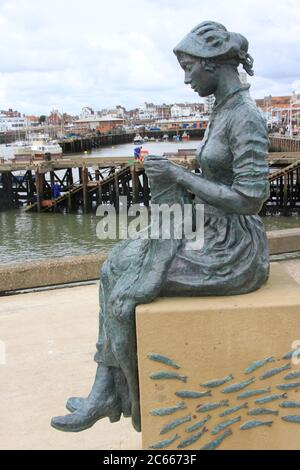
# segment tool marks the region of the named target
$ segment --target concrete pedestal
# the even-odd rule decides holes
[[[286,353],[293,350],[293,343],[298,340],[300,349],[300,286],[276,262],[272,266],[269,282],[257,291],[246,295],[224,297],[174,298],[160,298],[150,304],[139,306],[136,311],[143,445],[144,449],[161,442],[164,449],[177,449],[181,442],[200,432],[202,428],[189,433],[185,430],[207,417],[212,416],[205,425],[208,430],[195,442],[182,448],[187,450],[198,449],[223,435],[229,428],[233,433],[224,439],[218,448],[223,449],[300,449],[300,408],[284,408],[279,405],[287,401],[300,403],[300,366],[290,359],[282,359]],[[190,415],[191,421],[181,424],[160,435],[163,426]],[[209,405],[228,399],[228,405],[204,412],[197,411],[200,405]],[[155,416],[156,410],[175,407],[183,401],[185,407],[165,416]],[[274,423],[241,431],[240,426],[251,420]],[[216,425],[240,416],[240,420],[215,434],[211,434]],[[217,387],[205,387],[200,384],[225,378],[232,374],[233,379]],[[239,394],[256,389],[270,390],[260,395],[238,399]],[[211,396],[192,398],[181,397],[187,392],[203,392],[211,390]],[[259,404],[254,400],[285,393],[285,397],[267,403]],[[267,408],[277,414],[248,415],[254,408]],[[223,411],[247,403],[246,407],[225,417],[219,416]],[[163,359],[154,355],[165,356],[178,365],[179,369],[152,359]],[[259,364],[253,365],[251,374],[244,371],[256,361],[261,361],[270,357],[275,359],[257,368]],[[264,379],[264,373],[286,365],[286,370]],[[288,415],[299,415],[299,424],[285,421],[281,418]],[[241,382],[244,389],[226,392],[226,387]],[[285,377],[291,372],[299,373],[299,377],[291,379]],[[169,372],[179,374],[180,378],[168,378]],[[167,444],[177,433],[178,437],[172,444]],[[253,378],[253,382],[247,385],[243,382]]]

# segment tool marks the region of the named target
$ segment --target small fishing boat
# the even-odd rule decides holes
[[[169,137],[168,134],[164,134],[162,138],[162,139],[164,142],[168,142],[169,141]]]
[[[190,137],[185,131],[182,136],[182,141],[189,141]]]
[[[144,140],[140,134],[136,134],[136,136],[134,138],[133,143],[136,145],[140,145],[144,143]]]
[[[61,159],[63,152],[62,148],[57,141],[52,140],[45,138],[40,138],[40,139],[29,141],[16,143],[13,148],[15,160],[18,161],[37,160],[41,161],[46,159],[53,160]]]

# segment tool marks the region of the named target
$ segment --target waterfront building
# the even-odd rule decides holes
[[[48,122],[50,125],[57,126],[61,125],[62,121],[62,114],[57,110],[52,110],[48,119]]]
[[[93,109],[89,107],[85,107],[81,109],[80,119],[83,119],[88,118],[94,115],[95,113]]]
[[[158,119],[169,119],[171,116],[171,105],[163,104],[161,105],[157,105],[156,108],[156,112]]]
[[[2,110],[1,109],[0,114],[7,117],[14,118],[21,117],[21,113],[16,110],[14,110],[11,108],[7,109],[9,110]]]
[[[267,96],[262,99],[257,99],[256,103],[268,122],[269,127],[274,128],[285,134],[287,131],[291,136],[300,134],[300,94],[294,93],[290,96]]]
[[[175,104],[171,106],[171,116],[172,118],[183,117],[196,116],[200,114],[203,114],[204,110],[204,104],[202,103],[187,103],[181,104]]]
[[[26,115],[27,126],[30,127],[36,127],[40,125],[40,118],[39,116],[31,115]]]
[[[126,109],[120,105],[119,105],[114,108],[106,108],[102,109],[96,113],[98,116],[102,117],[109,116],[111,117],[123,119],[125,117]]]
[[[192,115],[202,115],[204,112],[204,102],[197,102],[195,103],[189,103],[190,109],[191,107]]]
[[[201,115],[195,116],[183,117],[175,118],[171,118],[167,120],[159,120],[155,122],[156,126],[162,130],[170,131],[171,130],[177,131],[177,130],[200,129],[206,129],[208,123],[209,117]]]
[[[283,111],[287,111],[291,105],[291,96],[274,96],[268,95],[270,96],[267,96],[262,99],[256,99],[256,105],[264,112],[268,113],[272,109],[280,110]]]
[[[139,108],[139,112],[138,117],[140,121],[149,121],[153,119],[155,119],[159,116],[157,116],[156,107],[153,103],[148,103],[146,102]]]
[[[204,98],[204,112],[209,115],[212,113],[213,107],[215,102],[215,98],[214,95],[210,95]]]
[[[81,133],[86,133],[91,131],[93,132],[97,131],[103,133],[110,132],[118,128],[122,128],[126,120],[110,116],[99,116],[97,113],[88,117],[76,120],[74,123],[74,130]]]
[[[5,114],[0,114],[0,132],[10,132],[14,131],[25,130],[27,126],[27,122],[26,118],[22,117],[9,117]]]
[[[173,104],[175,105],[171,106],[171,118],[188,117],[192,115],[192,111],[191,107],[187,104]]]

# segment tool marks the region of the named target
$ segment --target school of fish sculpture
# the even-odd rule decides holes
[[[276,420],[280,419],[282,424],[296,425],[300,424],[300,414],[287,414],[293,409],[300,408],[300,403],[296,394],[300,386],[300,371],[292,369],[292,363],[282,362],[293,358],[294,350],[278,358],[271,356],[251,362],[240,374],[235,374],[238,380],[234,382],[234,376],[231,372],[222,377],[200,382],[199,389],[194,385],[189,389],[177,389],[174,393],[175,397],[185,400],[171,406],[153,409],[149,411],[152,416],[159,417],[165,417],[172,415],[173,419],[163,423],[160,429],[160,435],[171,434],[163,440],[158,439],[149,446],[153,449],[166,449],[175,448],[188,450],[195,447],[198,441],[208,441],[198,450],[212,450],[221,447],[223,441],[231,438],[234,433],[265,427],[271,429]],[[179,369],[178,362],[162,354],[148,353],[148,359],[157,363],[158,369],[150,374],[151,382],[165,383],[188,382],[189,377],[170,370],[170,368]],[[242,379],[242,374],[248,375],[252,374],[250,378]],[[202,413],[207,413],[206,417],[199,419]],[[276,361],[279,361],[277,368],[272,364]],[[227,394],[226,399],[221,399],[222,394]],[[272,378],[272,386],[266,383]],[[265,387],[259,387],[262,380]],[[208,440],[208,435],[216,437]],[[262,419],[271,416],[272,420]],[[291,369],[287,375],[283,373]],[[175,428],[177,433],[173,434]]]

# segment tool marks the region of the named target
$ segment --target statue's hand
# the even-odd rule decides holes
[[[150,180],[154,178],[156,182],[175,183],[177,178],[178,170],[178,165],[176,165],[165,158],[149,156],[145,158],[144,165],[145,170],[146,174]]]

